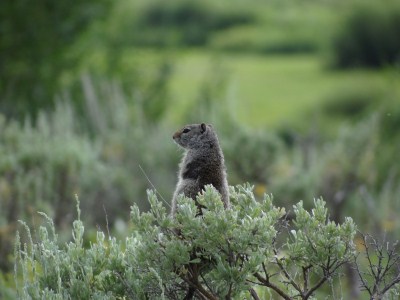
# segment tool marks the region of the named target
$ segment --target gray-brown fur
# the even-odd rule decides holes
[[[171,213],[173,217],[176,211],[177,205],[176,201],[178,196],[182,194],[193,199],[203,190],[205,185],[211,184],[218,190],[221,195],[221,199],[226,209],[229,207],[229,200],[228,187],[224,157],[216,134],[212,126],[203,124],[197,124],[187,125],[173,135],[174,141],[180,146],[186,150],[186,152],[180,164],[180,168],[178,177],[178,181],[172,202],[172,209]]]

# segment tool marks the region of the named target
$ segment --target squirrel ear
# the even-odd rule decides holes
[[[205,123],[201,123],[200,128],[201,126],[201,133],[204,133],[205,132],[207,128]]]

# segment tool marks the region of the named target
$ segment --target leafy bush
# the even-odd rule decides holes
[[[270,197],[266,196],[260,202],[256,201],[249,186],[231,189],[232,208],[225,211],[217,191],[209,186],[198,198],[198,202],[206,207],[201,217],[196,217],[198,210],[193,200],[181,197],[175,220],[170,217],[153,192],[149,192],[150,212],[141,213],[135,204],[131,210],[132,232],[124,241],[120,241],[99,231],[96,240],[87,249],[83,245],[84,227],[78,210],[78,220],[74,221],[71,242],[60,245],[52,220],[44,215],[49,225],[40,227],[38,241],[33,241],[29,228],[25,225],[31,240],[28,244],[22,244],[17,234],[16,266],[17,274],[22,276],[18,291],[21,299],[66,298],[92,298],[113,299],[118,298],[153,299],[182,299],[190,287],[204,299],[240,299],[252,297],[256,299],[260,290],[265,289],[286,299],[308,299],[317,293],[324,283],[331,282],[343,264],[353,258],[355,254],[353,240],[356,228],[352,220],[348,217],[343,224],[335,224],[327,219],[327,211],[322,200],[317,200],[311,214],[300,203],[294,206],[295,219],[286,228],[280,220],[286,211],[274,206]],[[286,229],[291,232],[285,236]]]
[[[395,201],[400,179],[398,172],[400,166],[393,162],[393,148],[397,148],[399,144],[397,139],[392,136],[390,142],[382,138],[382,117],[374,116],[355,125],[344,127],[335,139],[325,142],[320,142],[316,136],[298,138],[290,150],[284,153],[288,156],[279,162],[275,168],[276,172],[272,178],[270,188],[278,198],[289,204],[292,198],[308,199],[317,195],[328,199],[328,206],[332,212],[332,218],[336,221],[343,220],[343,216],[350,215],[360,224],[372,231],[389,231],[394,237],[400,228],[400,223],[396,221],[390,221],[396,219],[390,211],[398,207],[399,203]],[[308,208],[312,203],[305,202]],[[391,223],[390,228],[385,222]]]
[[[356,8],[350,16],[345,21],[343,27],[336,36],[333,41],[333,46],[334,64],[338,67],[342,68],[363,66],[368,67],[381,67],[387,65],[395,65],[399,63],[400,59],[400,41],[398,37],[400,36],[400,7],[398,3],[394,1],[388,1],[385,5],[373,2]]]
[[[7,258],[0,261],[1,270],[8,270],[10,266],[13,238],[17,220],[22,219],[35,222],[36,210],[44,211],[54,219],[57,228],[65,228],[70,223],[71,215],[66,212],[72,211],[74,194],[84,195],[85,201],[81,204],[85,220],[92,226],[106,226],[107,221],[112,231],[115,223],[128,209],[133,198],[140,198],[151,185],[146,178],[147,175],[163,195],[171,193],[176,178],[169,174],[175,174],[178,162],[178,155],[174,144],[169,140],[172,132],[163,125],[156,126],[149,123],[149,113],[154,120],[157,113],[137,102],[135,106],[134,115],[128,107],[129,100],[117,85],[103,84],[102,89],[94,87],[90,79],[86,78],[84,84],[86,99],[85,121],[81,120],[72,104],[66,100],[58,102],[54,111],[47,113],[40,113],[35,126],[28,121],[23,126],[17,122],[6,122],[3,117],[0,121],[0,256]],[[139,203],[142,209],[148,208],[148,203]],[[159,144],[165,145],[161,150]],[[170,158],[165,160],[163,154]]]
[[[371,114],[372,109],[376,108],[378,103],[382,97],[376,88],[369,86],[365,86],[356,89],[352,88],[348,88],[337,92],[328,99],[325,104],[323,104],[321,108],[321,113],[328,118],[347,119],[356,120]]]
[[[269,184],[275,172],[276,161],[280,159],[280,154],[283,150],[283,143],[275,134],[262,131],[248,130],[241,128],[236,128],[235,134],[229,135],[232,137],[228,140],[224,140],[225,150],[225,155],[230,175],[230,182],[239,182],[245,178],[257,184]]]

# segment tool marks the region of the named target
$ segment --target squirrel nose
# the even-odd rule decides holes
[[[180,137],[180,133],[179,132],[176,132],[175,134],[174,132],[173,139],[175,139]]]

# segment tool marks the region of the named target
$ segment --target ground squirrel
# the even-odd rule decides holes
[[[212,184],[218,190],[221,195],[221,199],[226,209],[230,206],[229,201],[228,187],[224,157],[216,134],[212,126],[203,124],[197,124],[187,125],[173,135],[174,141],[180,146],[186,150],[186,152],[180,164],[180,168],[178,178],[178,182],[173,197],[172,204],[171,215],[175,216],[177,205],[176,203],[178,195],[182,194],[195,200],[198,193],[202,191],[205,185]]]

